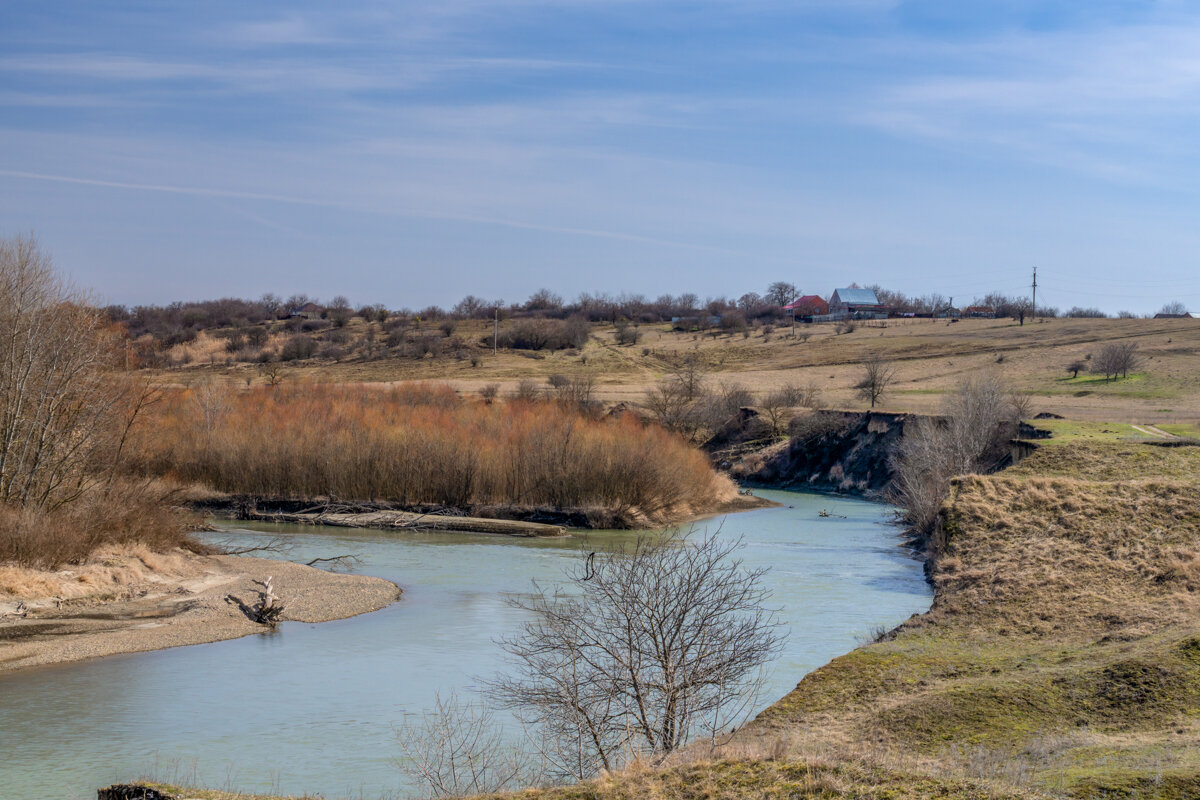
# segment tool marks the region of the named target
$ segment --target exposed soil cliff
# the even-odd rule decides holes
[[[728,459],[730,474],[740,481],[780,488],[811,489],[861,495],[877,495],[886,490],[893,477],[892,456],[904,433],[905,424],[913,415],[883,412],[814,411],[793,423],[791,438],[786,442]]]

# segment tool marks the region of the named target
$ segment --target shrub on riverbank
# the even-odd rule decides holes
[[[597,420],[562,402],[518,400],[492,404],[459,398],[449,386],[416,384],[389,388],[322,384],[240,389],[211,383],[168,396],[135,444],[137,469],[229,492],[292,497],[332,497],[340,500],[389,501],[405,505],[438,504],[457,507],[484,505],[620,510],[627,521],[665,522],[712,509],[735,494],[733,484],[713,472],[704,455],[670,433],[628,416]]]
[[[74,502],[49,510],[30,506],[0,505],[0,564],[9,563],[35,569],[57,569],[64,565],[81,563],[99,549],[113,545],[141,545],[153,551],[163,551],[179,547],[194,550],[200,547],[187,533],[192,528],[190,516],[171,508],[164,490],[128,481],[118,481],[106,487],[90,490]]]

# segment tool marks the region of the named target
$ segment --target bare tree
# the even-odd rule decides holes
[[[1118,376],[1127,377],[1129,372],[1137,369],[1141,362],[1141,357],[1137,350],[1137,345],[1133,343],[1114,343],[1104,346],[1097,356],[1092,360],[1091,371],[1097,374],[1102,374],[1108,380],[1114,379]]]
[[[1072,373],[1072,378],[1077,378],[1079,371],[1086,370],[1088,366],[1087,362],[1081,359],[1075,359],[1066,366],[1066,370]]]
[[[1010,391],[1007,398],[1014,424],[1020,425],[1021,421],[1032,416],[1034,406],[1032,394]]]
[[[518,634],[500,641],[515,665],[515,673],[497,678],[490,687],[495,696],[527,723],[543,730],[559,747],[554,758],[555,766],[582,779],[640,753],[660,759],[699,733],[715,738],[750,710],[763,665],[776,656],[784,638],[774,612],[766,608],[767,591],[760,583],[765,570],[745,568],[735,555],[743,542],[713,533],[696,536],[675,532],[657,538],[640,537],[627,552],[586,555],[571,576],[570,592],[551,592],[537,585],[531,598],[512,601],[531,617]]]
[[[1158,313],[1167,315],[1180,316],[1187,314],[1188,312],[1187,306],[1182,301],[1173,301],[1164,304]]]
[[[425,785],[435,798],[495,793],[509,789],[518,789],[537,783],[543,771],[519,739],[510,739],[492,711],[478,701],[463,701],[455,693],[445,696],[435,695],[434,707],[421,713],[419,717],[405,720],[396,730],[396,738],[406,758],[397,762],[401,771]]]
[[[786,281],[776,281],[769,286],[764,297],[765,301],[771,305],[784,306],[792,302],[798,293],[798,291],[795,285]]]
[[[764,394],[759,402],[760,411],[767,420],[772,432],[776,436],[780,436],[784,428],[784,424],[794,408],[802,404],[806,393],[792,384],[786,384]]]
[[[888,362],[878,355],[872,355],[863,364],[864,372],[860,380],[854,387],[859,397],[870,402],[871,407],[874,408],[877,402],[885,393],[895,377],[895,368]]]
[[[109,476],[132,418],[143,406],[143,391],[132,382],[113,379],[111,371],[120,367],[124,356],[120,331],[91,307],[87,297],[72,289],[55,274],[52,264],[32,237],[0,238],[0,502],[51,508],[73,501]]]

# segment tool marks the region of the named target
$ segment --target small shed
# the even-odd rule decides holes
[[[301,306],[291,310],[289,316],[294,317],[301,317],[307,319],[319,319],[326,310],[312,302],[308,302]]]

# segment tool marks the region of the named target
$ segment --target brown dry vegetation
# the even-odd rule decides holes
[[[126,480],[122,480],[86,493],[75,502],[51,510],[0,504],[0,565],[8,563],[36,569],[56,569],[66,564],[82,563],[101,548],[134,544],[160,551],[181,547],[197,552],[204,549],[187,534],[197,521],[190,515],[171,506],[169,493],[160,488]]]
[[[662,523],[704,513],[737,496],[733,483],[713,472],[704,455],[671,434],[625,414],[599,419],[563,402],[514,400],[496,404],[460,399],[449,386],[409,384],[391,388],[295,383],[276,387],[241,388],[210,384],[171,393],[132,443],[134,470],[187,483],[198,482],[222,491],[274,497],[328,497],[340,500],[393,502],[403,506],[440,505],[464,508],[493,505],[600,512],[601,518],[633,524]]]
[[[464,392],[475,393],[494,382],[503,394],[512,394],[522,378],[543,382],[550,374],[589,374],[596,380],[597,397],[607,402],[639,402],[684,356],[694,356],[716,380],[740,383],[759,393],[787,385],[819,387],[828,406],[842,408],[866,408],[854,389],[863,374],[861,364],[873,354],[893,363],[897,375],[879,406],[890,411],[931,412],[962,377],[986,370],[1034,399],[1035,411],[1051,411],[1077,419],[1183,423],[1200,420],[1200,323],[1194,320],[1102,319],[1055,319],[1017,324],[1011,320],[966,319],[952,325],[943,320],[894,319],[881,323],[862,323],[853,332],[840,334],[829,325],[800,326],[800,337],[757,329],[748,336],[671,332],[666,325],[642,325],[640,342],[633,346],[618,345],[613,325],[595,325],[584,348],[547,352],[480,349],[476,358],[408,358],[381,349],[372,358],[314,359],[281,365],[287,380],[388,382],[412,380],[445,380]],[[201,334],[190,347],[197,348],[197,361],[185,367],[155,372],[158,380],[186,384],[211,373],[260,383],[266,380],[261,364],[225,362],[221,339],[215,334]],[[1066,367],[1115,343],[1136,344],[1143,361],[1138,372],[1112,382],[1084,371],[1072,380]],[[490,333],[490,322],[461,321],[454,336],[476,342]],[[342,331],[354,341],[364,338],[367,325],[357,318]],[[436,323],[419,334],[438,336]],[[200,363],[201,350],[211,353]]]

